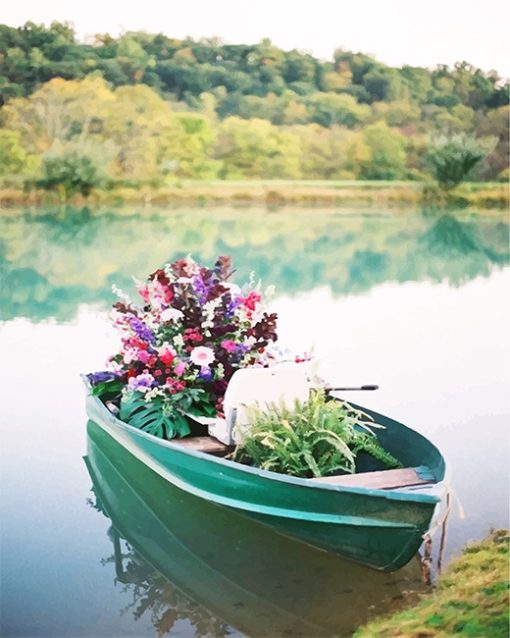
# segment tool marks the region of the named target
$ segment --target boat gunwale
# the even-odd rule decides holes
[[[257,476],[267,480],[299,486],[315,490],[323,490],[335,492],[343,492],[384,498],[391,501],[404,501],[434,504],[439,503],[441,499],[438,495],[422,493],[416,491],[408,492],[397,489],[391,490],[347,486],[324,483],[310,479],[295,477],[255,467],[250,466],[198,451],[184,448],[178,444],[166,439],[161,439],[143,431],[123,421],[110,412],[107,407],[100,398],[89,393],[87,399],[93,403],[114,427],[145,439],[162,448],[168,448],[183,455],[192,457],[225,467],[232,467],[239,471]],[[90,391],[90,384],[86,376],[82,375],[85,384]],[[432,486],[440,485],[443,481],[438,481],[429,485]]]

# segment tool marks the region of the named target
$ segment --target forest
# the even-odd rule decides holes
[[[446,148],[451,152],[467,151],[482,160],[467,163],[474,181],[505,181],[508,177],[509,128],[509,84],[494,72],[487,73],[461,61],[452,68],[390,67],[365,54],[338,49],[331,60],[322,60],[299,50],[283,51],[266,39],[255,45],[226,44],[218,39],[178,40],[159,33],[129,32],[117,38],[101,33],[81,43],[69,24],[54,23],[47,27],[28,22],[17,29],[0,24],[0,186],[31,185],[46,189],[61,188],[86,194],[93,188],[147,184],[157,188],[180,179],[205,180],[275,179],[364,180],[430,180],[435,174],[434,154]]]

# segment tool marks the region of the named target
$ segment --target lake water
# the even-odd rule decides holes
[[[446,456],[456,497],[449,522],[444,561],[458,554],[467,541],[483,537],[493,527],[508,527],[509,306],[508,219],[502,212],[339,210],[268,211],[254,208],[235,210],[152,210],[7,212],[0,219],[1,552],[1,635],[6,637],[215,636],[348,636],[367,619],[400,607],[423,588],[419,557],[397,573],[383,574],[354,565],[276,535],[272,531],[164,485],[162,480],[107,440],[86,420],[80,373],[100,369],[117,344],[107,318],[113,283],[130,291],[132,274],[141,279],[164,262],[189,254],[210,265],[218,254],[231,254],[237,267],[236,281],[244,281],[251,271],[278,290],[272,305],[279,313],[280,342],[299,352],[314,347],[325,377],[337,385],[379,383],[379,392],[345,396],[412,426],[433,440]],[[112,520],[102,512],[106,500]]]

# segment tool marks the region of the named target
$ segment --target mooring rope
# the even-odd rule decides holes
[[[421,559],[422,569],[422,579],[429,586],[432,581],[432,540],[438,529],[441,529],[441,534],[437,562],[437,571],[439,575],[441,573],[447,537],[447,532],[449,517],[455,500],[458,510],[458,516],[461,521],[465,518],[465,512],[461,502],[458,496],[449,483],[445,484],[446,492],[445,500],[446,506],[442,515],[438,518],[433,526],[423,535],[424,545],[423,555]]]

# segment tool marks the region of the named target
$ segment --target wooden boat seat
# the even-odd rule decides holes
[[[433,476],[430,472],[423,472],[424,468],[403,468],[401,469],[395,469],[342,475],[327,477],[317,477],[310,480],[336,485],[350,487],[360,487],[370,489],[392,489],[431,484],[436,482]],[[420,469],[420,475],[416,470]]]
[[[205,453],[217,456],[225,456],[232,448],[209,436],[195,436],[193,437],[187,437],[179,439],[172,439],[172,443],[176,444],[189,450],[199,451]]]

